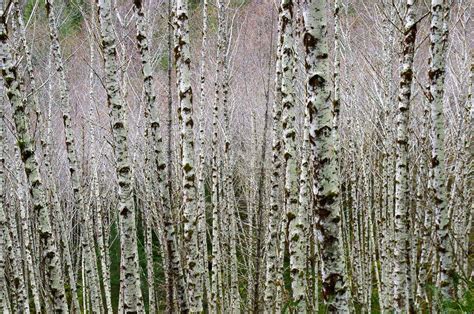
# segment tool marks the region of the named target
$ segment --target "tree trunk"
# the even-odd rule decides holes
[[[54,10],[54,0],[45,0],[46,10],[48,17],[48,21],[53,59],[59,78],[60,100],[65,136],[68,163],[75,203],[75,208],[78,212],[82,223],[82,246],[86,261],[85,263],[86,271],[90,283],[91,303],[94,309],[98,309],[102,307],[101,297],[97,266],[96,262],[97,260],[93,243],[93,236],[90,231],[92,222],[91,224],[89,213],[84,203],[84,197],[81,182],[81,173],[77,157],[74,134],[70,112],[71,108],[65,70],[61,50],[56,20]],[[78,304],[74,295],[73,297],[75,309],[79,310]]]
[[[440,266],[437,283],[443,297],[446,299],[454,297],[454,285],[453,280],[454,274],[452,246],[449,234],[450,230],[450,219],[447,204],[446,191],[445,151],[444,147],[445,129],[443,105],[445,74],[445,61],[448,44],[448,29],[447,20],[449,13],[449,4],[444,0],[432,0],[431,4],[430,51],[431,55],[429,72],[428,73],[430,85],[431,127],[432,150],[431,159],[431,187],[433,191],[433,200],[435,215],[435,221],[437,237],[437,250]]]
[[[122,296],[121,306],[124,311],[131,312],[139,312],[143,311],[142,292],[141,294],[140,283],[135,215],[135,206],[133,199],[131,181],[132,172],[128,152],[128,145],[127,141],[128,135],[125,118],[125,112],[124,101],[120,92],[120,86],[118,74],[117,53],[111,15],[111,0],[96,0],[98,8],[103,54],[105,65],[105,86],[107,93],[108,104],[111,109],[110,113],[114,143],[114,149],[116,161],[116,173],[119,185],[119,202],[118,206],[120,229],[121,259],[121,263],[120,267],[123,272],[122,290],[120,292]]]
[[[198,246],[198,236],[196,208],[196,196],[195,177],[194,156],[193,109],[191,80],[191,62],[189,36],[188,13],[188,7],[187,0],[176,0],[177,10],[176,16],[177,20],[177,44],[175,47],[175,55],[178,77],[178,95],[180,106],[180,112],[182,119],[181,133],[182,141],[182,160],[183,182],[183,203],[184,209],[183,213],[184,225],[184,245],[186,253],[186,265],[185,270],[187,282],[188,301],[191,312],[198,312],[202,311],[202,291],[200,283],[203,271],[201,262],[199,264],[200,256]]]
[[[277,289],[284,283],[278,282],[279,262],[279,235],[278,231],[283,207],[281,203],[281,186],[282,164],[281,160],[282,144],[281,140],[282,130],[281,118],[282,114],[281,93],[281,81],[282,75],[281,59],[282,33],[281,26],[282,28],[281,14],[279,14],[277,48],[277,53],[275,65],[275,93],[272,110],[272,169],[270,181],[271,188],[270,195],[270,208],[268,214],[268,226],[265,245],[267,257],[266,262],[266,272],[264,298],[266,313],[272,313],[276,311],[277,305],[280,301],[277,294]],[[281,5],[278,10],[281,11]]]
[[[208,266],[207,232],[205,182],[205,128],[204,121],[206,97],[205,88],[206,77],[205,73],[206,65],[206,56],[208,24],[208,4],[207,0],[204,0],[202,10],[202,36],[200,66],[200,101],[199,106],[200,110],[199,123],[199,166],[197,176],[198,184],[197,188],[198,198],[198,227],[199,245],[201,249],[203,268],[203,276],[202,285],[204,289],[203,304],[209,304],[210,300],[210,282]]]
[[[34,209],[38,216],[38,222],[37,229],[43,256],[43,262],[45,266],[47,281],[51,290],[53,299],[53,307],[55,311],[69,312],[64,288],[63,275],[61,270],[59,254],[55,242],[48,211],[45,200],[44,188],[41,178],[34,146],[29,131],[29,125],[28,118],[26,114],[26,105],[20,90],[19,79],[16,65],[11,58],[7,45],[8,36],[6,30],[6,23],[5,16],[0,16],[0,46],[3,64],[2,71],[3,76],[8,98],[13,108],[13,118],[16,129],[18,144],[28,181]]]
[[[346,280],[344,273],[342,242],[340,231],[339,175],[335,147],[334,133],[332,132],[334,117],[330,100],[328,46],[327,42],[326,1],[322,0],[306,0],[303,12],[304,28],[303,42],[306,53],[307,89],[307,97],[306,101],[310,118],[310,141],[312,145],[313,156],[315,165],[314,190],[318,220],[317,226],[321,235],[320,246],[323,265],[322,271],[323,295],[328,304],[328,312],[348,312],[348,304]]]
[[[408,124],[412,82],[413,78],[413,62],[417,27],[415,21],[415,17],[414,0],[406,0],[407,12],[404,23],[402,49],[402,66],[400,74],[400,85],[397,117],[396,154],[395,197],[395,242],[394,259],[395,263],[394,268],[394,301],[395,311],[399,313],[407,311],[408,304],[407,285],[407,266],[408,221]]]
[[[213,106],[212,132],[211,146],[212,144],[212,161],[211,165],[212,177],[211,197],[212,213],[212,255],[211,282],[210,305],[210,312],[216,312],[220,311],[220,296],[219,289],[222,280],[220,274],[221,261],[220,232],[220,212],[221,208],[218,195],[219,191],[219,172],[218,159],[219,161],[218,136],[219,110],[221,86],[220,82],[222,78],[221,73],[223,69],[224,39],[224,0],[217,1],[218,13],[218,25],[217,54],[215,88],[215,98]]]
[[[4,190],[5,183],[4,176],[4,166],[5,162],[4,153],[4,149],[6,142],[6,138],[4,134],[4,102],[0,102],[0,107],[0,312],[9,312],[9,306],[7,302],[8,298],[7,284],[5,268],[6,256],[5,252],[6,246],[6,239],[8,234],[7,223],[7,218],[4,209],[4,201],[5,203]],[[0,97],[4,100],[4,86],[3,77],[0,80]],[[2,57],[6,52],[0,51]],[[0,9],[3,15],[3,5]],[[5,49],[2,45],[0,49],[4,50]],[[5,66],[2,62],[2,68]],[[2,24],[0,27],[4,27]]]

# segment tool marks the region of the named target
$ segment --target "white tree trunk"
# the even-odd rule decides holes
[[[82,246],[86,261],[85,263],[86,271],[90,285],[91,303],[93,307],[97,309],[101,308],[101,297],[97,266],[97,259],[93,242],[93,236],[91,233],[91,224],[89,212],[84,203],[84,197],[81,182],[81,173],[77,157],[74,134],[70,112],[71,108],[65,70],[61,50],[54,8],[54,0],[45,0],[46,10],[48,17],[48,21],[52,53],[55,66],[59,79],[60,98],[62,115],[62,119],[64,127],[67,156],[75,203],[75,208],[78,212],[82,223]],[[77,306],[76,302],[74,301],[75,306]]]
[[[399,313],[407,311],[408,304],[407,285],[407,266],[408,222],[408,133],[408,123],[412,83],[413,77],[413,63],[416,35],[417,29],[415,21],[415,17],[414,0],[406,0],[407,11],[404,23],[404,36],[402,46],[402,66],[400,74],[400,87],[398,99],[399,99],[397,115],[396,156],[395,195],[395,242],[394,259],[395,263],[394,268],[394,301],[395,311]]]
[[[296,141],[296,131],[295,127],[296,121],[296,103],[294,87],[295,83],[295,71],[296,55],[294,37],[294,8],[292,0],[282,0],[281,5],[280,19],[281,23],[282,38],[281,57],[282,76],[281,87],[283,112],[282,114],[284,149],[284,155],[286,168],[285,183],[285,194],[286,212],[288,219],[289,226],[288,233],[290,261],[290,267],[292,294],[292,300],[297,306],[297,312],[302,312],[306,309],[305,302],[306,285],[305,274],[305,270],[306,262],[305,258],[306,252],[304,226],[304,209],[298,206],[298,179]]]
[[[111,15],[111,0],[96,0],[98,8],[103,54],[105,65],[105,84],[110,112],[114,142],[114,147],[116,162],[116,174],[118,179],[119,189],[119,202],[118,207],[120,227],[121,261],[121,269],[123,272],[123,280],[121,293],[122,299],[120,305],[124,311],[139,312],[143,311],[142,292],[141,294],[138,260],[137,238],[135,216],[135,206],[133,200],[131,181],[132,172],[129,158],[127,138],[128,138],[125,116],[125,112],[124,101],[120,92],[120,86],[118,74],[119,69],[117,61],[117,53]]]
[[[187,0],[176,0],[177,10],[176,16],[177,20],[177,44],[175,48],[175,55],[178,77],[178,94],[182,123],[181,127],[182,149],[183,193],[183,203],[184,209],[183,213],[184,223],[184,245],[186,253],[186,265],[185,270],[187,282],[187,289],[189,306],[191,312],[198,312],[202,311],[202,295],[201,282],[203,271],[200,261],[200,253],[198,247],[198,230],[196,210],[196,194],[195,177],[194,154],[193,109],[191,79],[191,61],[189,36],[188,13],[188,7]]]
[[[207,233],[206,210],[205,179],[205,129],[204,120],[206,99],[205,87],[206,77],[205,73],[206,65],[207,34],[208,30],[208,4],[207,0],[204,0],[202,8],[202,32],[200,77],[200,101],[199,106],[200,110],[199,123],[199,164],[197,176],[198,184],[197,188],[198,198],[198,225],[199,245],[201,249],[204,277],[202,281],[204,291],[203,302],[210,303],[210,291],[211,287],[209,275],[208,264]]]
[[[449,4],[444,0],[432,0],[431,4],[430,51],[431,55],[429,72],[428,73],[430,84],[431,127],[432,152],[431,157],[431,187],[433,191],[433,199],[437,237],[437,252],[440,264],[439,272],[437,280],[437,284],[441,291],[443,298],[450,298],[454,297],[454,285],[453,280],[454,274],[452,246],[449,234],[450,230],[450,219],[447,205],[446,194],[445,147],[444,149],[445,128],[443,107],[443,103],[445,75],[445,61],[448,42],[448,31],[447,20],[449,13]]]
[[[218,25],[217,54],[215,88],[215,98],[213,106],[212,131],[211,147],[212,151],[212,161],[211,165],[212,177],[211,197],[212,213],[212,251],[211,258],[212,262],[211,275],[210,310],[212,313],[220,311],[221,299],[219,288],[222,282],[220,267],[221,267],[220,220],[220,214],[221,208],[218,195],[219,191],[219,167],[218,162],[219,158],[218,139],[218,131],[221,86],[220,81],[222,77],[221,73],[223,69],[224,39],[224,0],[217,1],[218,13]]]
[[[56,246],[48,211],[45,201],[44,189],[40,175],[37,159],[33,142],[30,136],[28,118],[26,114],[26,106],[20,90],[17,68],[11,57],[7,44],[8,36],[6,32],[6,23],[4,15],[0,16],[0,47],[2,55],[2,73],[8,97],[13,109],[13,118],[16,129],[18,144],[28,181],[34,209],[38,216],[38,223],[37,227],[42,251],[42,261],[45,265],[47,280],[52,293],[54,310],[64,312],[68,311],[63,279],[60,263],[59,252]]]
[[[307,89],[307,104],[310,117],[310,137],[316,170],[314,181],[314,185],[318,218],[318,235],[322,260],[323,293],[328,304],[328,312],[348,312],[347,286],[344,271],[343,254],[340,227],[339,176],[336,156],[334,135],[332,131],[334,121],[334,117],[330,100],[328,47],[327,40],[326,1],[322,0],[305,0],[303,14],[304,25],[303,42],[306,53]]]
[[[0,107],[0,312],[9,313],[9,308],[7,295],[8,295],[5,269],[6,253],[5,255],[6,243],[6,239],[8,234],[7,223],[7,218],[5,214],[4,207],[5,198],[4,193],[5,180],[4,179],[4,165],[5,161],[4,154],[4,149],[6,142],[6,138],[4,134],[4,102],[0,102]],[[3,77],[0,80],[0,95],[1,99],[4,99],[4,86]],[[5,47],[1,46],[0,53],[3,57],[5,53],[4,51]],[[3,16],[3,2],[0,9]],[[2,23],[0,27],[4,27]],[[2,70],[4,66],[2,62]]]

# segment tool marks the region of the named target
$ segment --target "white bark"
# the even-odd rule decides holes
[[[96,261],[97,261],[91,229],[91,224],[89,212],[84,203],[84,197],[81,182],[81,173],[78,161],[70,111],[71,108],[65,70],[61,50],[56,19],[54,11],[54,0],[45,0],[51,42],[51,46],[55,67],[59,77],[60,100],[62,115],[62,119],[64,127],[67,156],[75,203],[75,208],[80,214],[82,225],[82,248],[85,255],[86,261],[85,265],[86,269],[86,274],[90,283],[91,304],[93,308],[97,309],[101,308],[101,297],[99,281]]]
[[[180,106],[180,112],[182,119],[181,133],[182,141],[182,160],[183,182],[183,203],[184,209],[183,213],[184,225],[184,245],[186,253],[186,265],[185,270],[187,282],[188,301],[191,312],[198,312],[202,311],[202,291],[200,283],[203,272],[202,265],[199,261],[200,257],[198,246],[198,221],[196,213],[196,194],[195,177],[194,156],[193,109],[191,79],[191,61],[189,36],[188,13],[188,7],[187,0],[176,0],[177,10],[176,16],[177,20],[177,44],[175,48],[175,54],[178,77],[178,95]]]
[[[279,269],[279,233],[278,233],[282,207],[281,200],[281,180],[282,170],[281,153],[282,147],[281,136],[282,132],[281,117],[282,113],[281,100],[281,47],[282,43],[281,20],[281,15],[279,15],[277,49],[277,58],[275,64],[275,98],[273,102],[272,113],[272,167],[270,183],[271,187],[270,198],[270,208],[268,214],[268,226],[265,245],[266,251],[266,272],[264,298],[266,313],[273,313],[277,309],[279,301],[276,288],[284,283],[277,281]]]
[[[445,64],[446,52],[448,44],[448,32],[447,19],[449,12],[449,4],[444,0],[431,0],[430,54],[431,53],[429,72],[430,90],[432,152],[431,157],[431,187],[433,191],[433,200],[435,215],[435,221],[437,237],[437,252],[440,264],[439,275],[438,273],[437,284],[441,291],[443,298],[449,298],[454,297],[454,286],[453,279],[454,273],[452,247],[449,234],[450,230],[450,219],[447,204],[446,195],[445,150],[444,146],[445,130],[443,103],[445,75]]]
[[[139,312],[143,311],[142,292],[141,294],[138,259],[137,239],[135,217],[135,206],[133,200],[131,181],[132,172],[129,157],[127,139],[128,135],[125,118],[125,112],[124,101],[120,92],[120,86],[118,74],[119,69],[117,61],[117,51],[115,41],[115,35],[113,29],[111,11],[111,0],[96,0],[99,14],[100,29],[105,67],[105,84],[110,112],[116,162],[116,174],[118,179],[119,189],[119,202],[118,207],[120,227],[121,261],[121,269],[123,272],[123,284],[120,293],[122,296],[122,301],[120,305],[124,311]]]
[[[340,230],[339,176],[333,129],[334,117],[330,100],[329,80],[328,47],[327,41],[326,0],[305,0],[303,14],[304,26],[303,41],[306,53],[307,93],[307,104],[310,117],[310,140],[314,157],[316,172],[314,180],[314,185],[318,218],[318,236],[320,243],[322,266],[323,294],[328,304],[328,312],[348,312],[347,288],[344,273],[342,242]]]
[[[220,267],[221,267],[220,220],[220,214],[221,208],[218,195],[219,191],[219,167],[218,162],[219,158],[218,139],[218,130],[221,85],[220,81],[222,78],[224,46],[224,0],[217,1],[218,13],[218,25],[217,54],[215,88],[215,98],[213,106],[212,131],[212,137],[211,141],[212,149],[212,161],[211,165],[212,177],[211,197],[212,213],[212,252],[211,259],[212,261],[211,276],[210,311],[214,313],[220,311],[220,293],[219,288],[222,282]]]
[[[7,226],[7,218],[4,209],[4,203],[5,199],[4,194],[4,188],[5,184],[4,175],[4,165],[5,161],[4,154],[4,149],[6,142],[6,138],[4,134],[4,103],[2,100],[0,103],[0,312],[9,313],[9,306],[7,302],[7,283],[5,269],[6,253],[5,255],[6,238],[8,233]],[[0,99],[4,100],[4,83],[2,77],[0,80]],[[0,53],[2,56],[5,54],[3,45],[2,44]],[[3,2],[0,10],[1,15],[3,15]],[[4,63],[2,62],[1,66],[3,72]],[[0,27],[4,27],[2,23]]]
[[[21,249],[22,249],[21,236],[17,227],[17,218],[12,206],[10,206],[9,219],[10,238],[12,242],[11,261],[11,266],[14,271],[13,274],[12,286],[16,291],[17,297],[16,312],[22,312],[29,313],[30,309],[28,295],[28,288],[24,272],[25,268],[23,267]],[[18,201],[20,208],[24,206],[21,192],[21,181],[20,181],[17,188]],[[21,178],[21,169],[17,162],[18,166],[15,165],[15,175],[17,179]],[[15,161],[20,159],[18,149],[15,149]],[[13,202],[13,190],[12,188],[10,201]]]
[[[93,146],[90,151],[91,173],[92,173],[91,188],[92,192],[91,194],[95,200],[95,209],[97,242],[98,250],[98,257],[101,266],[102,280],[105,298],[105,311],[112,311],[110,273],[109,266],[107,262],[109,252],[108,247],[108,242],[105,242],[105,238],[104,234],[106,231],[103,225],[103,207],[101,201],[98,168],[99,168],[94,148]],[[94,114],[94,106],[95,102],[94,97],[94,71],[95,55],[92,34],[89,34],[90,54],[90,64],[91,68],[89,74],[89,128],[91,145],[94,145],[96,141],[94,124],[93,120]]]
[[[400,87],[398,99],[396,147],[395,201],[395,223],[394,278],[394,303],[395,311],[398,313],[407,311],[408,304],[407,285],[407,271],[408,263],[407,259],[408,227],[408,160],[408,123],[413,75],[413,62],[417,27],[415,23],[415,15],[414,0],[407,0],[406,3],[407,12],[404,23],[404,34],[402,45],[402,66],[400,74]]]
[[[45,201],[44,189],[40,175],[39,168],[32,139],[29,134],[29,127],[28,118],[26,114],[26,105],[20,90],[17,68],[11,57],[7,44],[8,36],[6,32],[6,23],[4,15],[0,17],[1,30],[0,35],[0,47],[2,54],[2,73],[8,97],[13,109],[13,118],[17,134],[18,144],[28,181],[34,209],[38,216],[38,222],[37,229],[43,254],[42,261],[45,265],[47,280],[52,293],[54,310],[57,311],[67,312],[68,310],[58,250],[56,246],[48,211]]]
[[[206,215],[205,174],[205,132],[204,119],[206,99],[205,87],[206,77],[205,73],[206,65],[206,56],[208,25],[208,4],[207,0],[204,0],[202,8],[202,36],[200,66],[200,101],[199,106],[200,110],[199,123],[199,163],[197,176],[198,184],[197,188],[198,198],[198,225],[199,245],[201,249],[204,277],[202,281],[204,291],[203,302],[209,303],[210,291],[211,287],[209,275],[208,264],[207,236]]]
[[[281,86],[283,113],[282,114],[283,124],[284,156],[286,168],[285,183],[285,194],[286,212],[288,219],[289,227],[288,231],[290,262],[290,268],[292,292],[292,300],[297,306],[297,312],[302,312],[306,309],[305,301],[306,283],[305,276],[306,256],[304,226],[304,209],[298,206],[298,177],[296,143],[296,131],[295,127],[296,119],[296,103],[294,87],[295,83],[295,71],[296,55],[294,40],[294,8],[292,0],[282,0],[281,5],[280,19],[281,23],[282,41],[281,55],[282,78]]]

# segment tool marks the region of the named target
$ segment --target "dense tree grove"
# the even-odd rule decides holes
[[[465,0],[0,0],[0,313],[474,313],[473,159],[474,2]]]

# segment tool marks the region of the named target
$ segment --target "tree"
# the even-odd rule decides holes
[[[431,4],[430,51],[431,52],[429,74],[430,87],[431,125],[432,153],[431,160],[431,180],[435,207],[437,239],[437,252],[440,264],[440,269],[437,282],[444,298],[448,298],[453,297],[453,279],[454,275],[452,250],[449,236],[450,220],[446,199],[446,184],[445,161],[444,144],[445,132],[443,107],[443,103],[445,75],[445,63],[446,53],[448,46],[448,28],[446,19],[449,17],[449,5],[444,0],[432,0]]]
[[[51,50],[56,70],[58,74],[62,114],[68,163],[75,201],[75,206],[82,220],[83,228],[81,237],[82,239],[82,247],[86,260],[85,266],[88,279],[91,284],[91,304],[93,308],[98,308],[102,302],[100,290],[96,256],[91,225],[92,224],[89,212],[84,203],[84,196],[81,181],[81,173],[78,161],[70,111],[71,108],[65,70],[62,55],[54,9],[54,0],[45,0],[51,43]],[[80,310],[76,288],[76,281],[74,277],[74,273],[69,264],[68,273],[73,294],[73,301],[74,309]]]
[[[407,301],[408,297],[407,292],[407,275],[408,211],[408,137],[408,124],[413,76],[413,62],[417,29],[415,18],[415,0],[406,0],[406,14],[403,29],[402,56],[402,62],[400,74],[400,86],[398,99],[396,147],[395,201],[395,246],[394,257],[395,261],[394,270],[395,275],[394,282],[394,305],[397,312],[402,312],[407,311],[409,305]]]
[[[102,44],[105,72],[105,86],[107,93],[107,99],[110,109],[116,166],[116,171],[119,187],[119,201],[118,208],[120,227],[121,269],[123,272],[121,279],[122,286],[123,291],[120,291],[122,297],[120,306],[126,311],[136,312],[141,311],[143,306],[138,265],[138,257],[137,240],[135,216],[135,205],[133,201],[131,182],[132,170],[128,155],[127,130],[124,114],[125,112],[124,101],[120,92],[120,84],[118,74],[117,54],[111,16],[111,0],[96,0],[99,15],[100,33]]]
[[[177,43],[175,47],[175,55],[178,77],[178,94],[180,106],[180,111],[182,124],[181,129],[182,153],[183,186],[184,222],[184,244],[186,252],[186,266],[185,271],[186,275],[189,305],[191,312],[197,312],[202,311],[202,298],[201,277],[203,273],[198,246],[198,221],[196,213],[196,195],[195,176],[194,157],[193,108],[192,89],[190,79],[191,58],[189,49],[188,8],[187,0],[176,0],[176,7],[177,33]]]
[[[21,94],[18,78],[18,71],[16,66],[12,59],[7,43],[8,37],[5,17],[2,13],[0,17],[0,50],[2,53],[2,73],[7,94],[14,113],[13,117],[16,130],[21,157],[27,177],[29,185],[29,189],[33,204],[33,206],[38,218],[38,227],[37,231],[40,239],[40,243],[42,251],[42,261],[46,267],[45,269],[47,281],[53,298],[53,310],[58,311],[67,312],[68,310],[60,261],[59,253],[56,244],[47,207],[45,201],[44,187],[40,176],[39,167],[34,146],[29,131],[28,124],[28,118],[25,111],[26,107],[25,100]]]
[[[303,35],[303,42],[306,54],[305,63],[307,82],[307,96],[306,103],[308,107],[310,126],[309,136],[312,147],[313,159],[315,170],[313,192],[315,196],[317,219],[317,228],[321,235],[320,245],[322,265],[323,294],[328,304],[329,312],[348,311],[347,288],[344,270],[340,229],[339,177],[333,132],[333,112],[331,107],[329,85],[329,73],[327,35],[327,26],[325,9],[326,1],[320,0],[308,0],[304,2],[303,15],[304,30]]]

